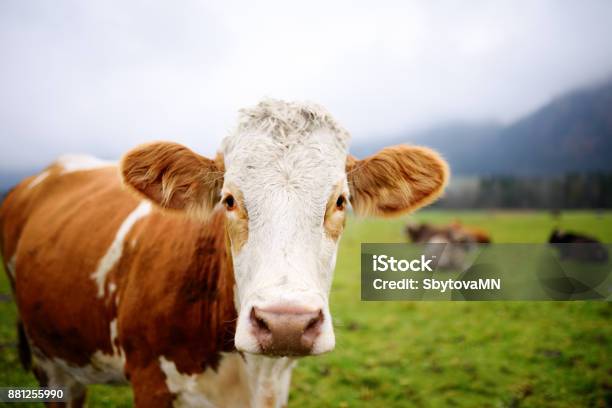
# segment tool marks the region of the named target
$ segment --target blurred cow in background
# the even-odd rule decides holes
[[[548,242],[557,248],[562,259],[567,260],[572,260],[584,262],[591,262],[604,263],[608,261],[609,255],[605,246],[598,240],[588,235],[572,232],[567,232],[557,229],[552,231]]]
[[[414,243],[446,242],[447,243],[461,243],[472,244],[477,243],[486,244],[491,243],[490,235],[483,229],[476,227],[464,225],[457,221],[448,225],[440,226],[432,225],[428,223],[410,223],[405,227],[405,232],[409,239]]]
[[[477,244],[487,244],[491,242],[490,234],[480,228],[462,225],[458,220],[448,225],[438,226],[432,225],[428,223],[409,223],[405,228],[405,233],[410,241],[417,244],[452,244],[446,246],[439,257],[437,267],[444,269],[463,269],[465,266],[466,257],[469,251],[474,248]],[[430,249],[438,254],[439,248],[430,247]]]

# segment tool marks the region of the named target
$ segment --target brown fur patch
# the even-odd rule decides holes
[[[233,302],[233,292],[234,280],[231,259],[225,245],[225,218],[222,210],[214,212],[208,221],[202,222],[184,217],[170,217],[161,212],[154,213],[131,232],[127,238],[139,237],[138,244],[130,255],[130,265],[126,265],[118,276],[120,304],[118,310],[119,339],[126,352],[128,372],[137,371],[151,360],[163,355],[175,363],[179,372],[191,374],[201,372],[208,367],[216,367],[220,358],[220,351],[234,351],[233,341],[236,315]]]
[[[344,228],[346,220],[344,207],[341,209],[337,208],[337,202],[338,198],[342,193],[342,184],[338,184],[333,190],[329,198],[326,206],[326,210],[323,223],[325,232],[328,237],[336,242],[340,237]]]
[[[153,201],[164,208],[174,210],[184,210],[198,217],[205,219],[218,201],[220,190],[223,184],[223,175],[222,160],[211,160],[199,155],[179,144],[167,142],[155,142],[137,147],[126,154],[121,161],[120,170],[125,183],[140,194]]]
[[[40,199],[44,198],[48,190],[55,182],[55,177],[61,170],[60,166],[54,164],[45,169],[51,174],[43,182],[31,188],[30,185],[37,177],[37,175],[32,176],[25,179],[11,190],[6,196],[2,202],[0,208],[0,241],[4,262],[8,262],[15,253],[19,237],[28,217],[36,209]]]
[[[18,272],[15,284],[15,296],[21,320],[28,338],[44,356],[60,358],[73,366],[86,366],[95,352],[113,353],[110,337],[110,322],[117,318],[118,342],[126,357],[126,376],[131,379],[137,406],[166,406],[172,400],[159,367],[159,357],[164,356],[175,363],[179,372],[193,374],[218,365],[222,352],[234,351],[235,321],[237,317],[233,301],[234,276],[230,254],[226,246],[225,216],[222,210],[215,211],[205,221],[176,216],[157,210],[136,222],[126,236],[120,259],[109,272],[105,284],[106,298],[99,298],[92,274],[111,245],[121,224],[139,203],[122,185],[117,168],[108,168],[62,174],[55,170],[41,183],[30,190],[27,185],[31,179],[25,181],[10,193],[0,211],[3,256],[16,254]],[[110,294],[109,282],[116,284],[116,291]]]
[[[134,396],[134,407],[148,407],[171,408],[173,404],[174,397],[167,388],[165,376],[156,361],[151,363],[132,374],[130,380],[132,385]]]
[[[14,226],[13,231],[20,231],[19,235],[3,236],[6,242],[18,243],[16,254],[16,268],[15,295],[22,323],[29,340],[46,355],[60,358],[76,365],[87,365],[93,352],[112,353],[109,328],[112,318],[101,299],[97,298],[97,287],[91,275],[97,268],[98,263],[110,247],[121,224],[137,204],[133,197],[126,194],[118,181],[116,170],[112,168],[103,169],[62,174],[55,172],[47,177],[45,181],[32,190],[19,188],[14,191],[16,195],[10,202],[27,204],[20,209],[26,212],[26,216],[18,215],[15,219],[5,218],[5,212],[1,216],[3,223],[25,222],[21,227]],[[20,211],[9,203],[6,214],[14,214]],[[86,311],[88,317],[81,316],[78,311]]]
[[[399,145],[386,148],[374,155],[362,160],[358,160],[351,156],[347,158],[346,170],[351,194],[351,203],[356,213],[362,215],[396,216],[411,211],[431,203],[441,195],[449,177],[448,165],[437,153],[427,148]]]

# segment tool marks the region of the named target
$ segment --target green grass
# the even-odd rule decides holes
[[[294,372],[290,401],[292,407],[358,407],[363,406],[386,407],[595,407],[612,405],[612,307],[611,303],[581,302],[360,302],[360,242],[402,242],[404,220],[351,219],[342,240],[330,306],[335,320],[337,343],[335,351],[326,355],[302,360]],[[422,221],[445,223],[457,220],[489,230],[495,242],[544,242],[554,226],[585,232],[612,243],[612,213],[567,212],[558,220],[543,212],[459,212],[423,211],[413,217]],[[11,302],[0,302],[0,385],[35,385],[32,375],[22,371],[17,361],[14,330],[15,308]],[[131,395],[127,387],[94,386],[90,392],[90,406],[131,406]],[[4,275],[0,279],[0,293],[10,293]]]

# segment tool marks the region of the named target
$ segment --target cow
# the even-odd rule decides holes
[[[437,226],[426,223],[420,223],[411,222],[406,225],[404,232],[410,241],[417,244],[434,244],[426,248],[428,253],[435,254],[437,259],[436,266],[442,269],[464,269],[466,266],[466,258],[469,252],[478,244],[487,244],[491,243],[491,237],[486,231],[480,228],[472,226],[467,226],[457,221],[447,225]],[[450,244],[443,247],[436,244]]]
[[[241,110],[237,126],[224,140],[215,159],[206,158],[177,143],[157,142],[141,145],[126,153],[118,164],[84,156],[62,157],[38,175],[26,179],[9,193],[0,210],[1,248],[19,312],[18,328],[21,359],[43,386],[66,388],[72,407],[84,404],[88,383],[131,384],[135,407],[197,406],[278,407],[287,405],[291,373],[297,358],[329,352],[336,345],[328,301],[339,242],[349,207],[358,215],[391,216],[407,213],[434,201],[442,193],[449,174],[447,163],[435,152],[423,147],[401,145],[388,147],[361,161],[347,153],[350,136],[325,109],[316,104],[265,100],[252,108]]]
[[[441,226],[436,226],[426,223],[416,223],[412,222],[407,224],[405,228],[405,233],[411,242],[418,243],[440,242],[455,243],[480,244],[487,244],[491,243],[491,238],[488,232],[480,228],[472,226],[468,226],[456,221],[450,224]]]
[[[607,249],[600,241],[595,238],[585,234],[554,229],[549,236],[549,243],[558,250],[562,260],[573,260],[581,262],[607,263],[609,259],[609,255]]]

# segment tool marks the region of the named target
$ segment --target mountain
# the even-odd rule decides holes
[[[505,126],[494,123],[474,123],[456,122],[437,126],[424,131],[379,138],[374,142],[358,144],[351,151],[361,158],[389,144],[409,143],[426,145],[440,151],[449,162],[454,174],[465,175],[481,175],[500,174],[522,176],[546,176],[569,172],[612,171],[612,81],[600,85],[571,92],[556,99],[518,121]]]
[[[367,156],[386,146],[404,143],[408,144],[428,146],[440,152],[450,164],[454,174],[473,175],[481,173],[483,168],[490,168],[494,166],[493,158],[489,155],[483,154],[483,151],[490,151],[503,128],[502,126],[494,122],[471,123],[458,121],[441,124],[423,131],[387,137],[381,137],[370,143],[354,144],[351,148],[351,153],[357,157],[362,158]]]
[[[530,115],[509,126],[500,133],[496,144],[497,166],[493,168],[495,172],[537,174],[552,174],[564,171],[583,171],[612,170],[612,81],[601,86],[573,92],[557,99]]]

